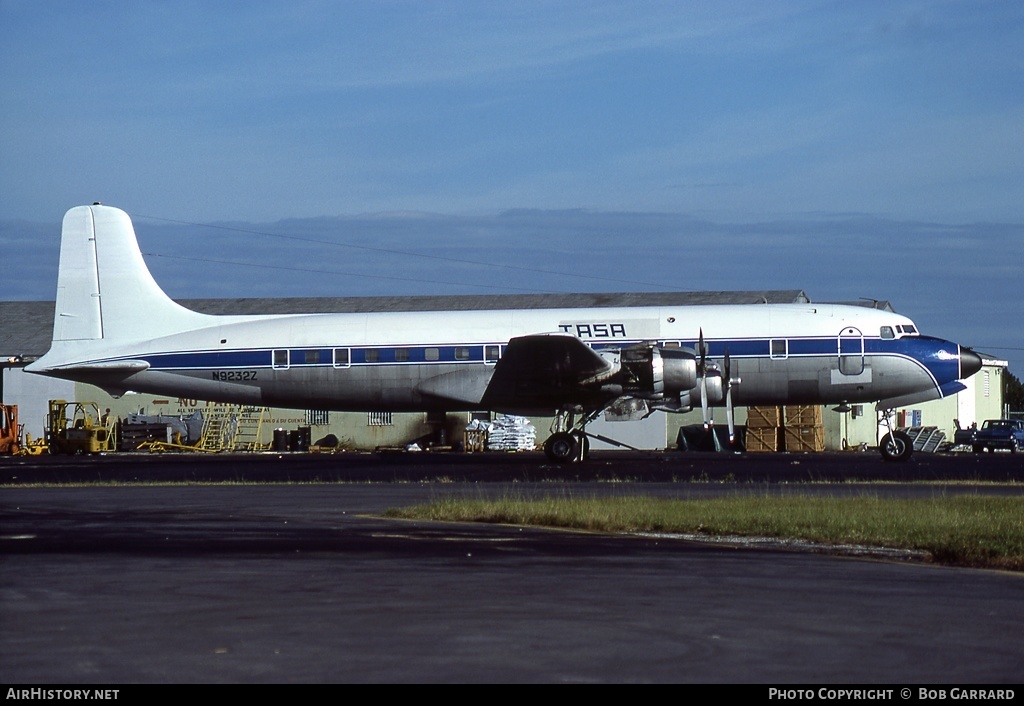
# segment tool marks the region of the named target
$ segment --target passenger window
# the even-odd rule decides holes
[[[425,348],[425,361],[435,361],[439,360],[439,348]]]
[[[484,351],[485,349],[485,362],[489,363],[493,363],[497,361],[499,357],[500,353],[500,349],[498,345],[486,345]]]
[[[277,349],[273,351],[273,367],[277,369],[289,368],[289,351],[285,349]]]
[[[408,349],[396,349],[395,354],[395,362],[408,362],[410,358],[410,354]]]
[[[455,350],[455,360],[469,360],[470,356],[470,349],[467,347],[457,347]]]
[[[306,350],[304,357],[304,362],[307,364],[315,364],[319,363],[319,350]]]
[[[781,358],[786,358],[788,354],[788,341],[785,339],[772,339],[770,343],[770,357],[774,359]]]
[[[365,359],[367,363],[374,363],[379,362],[380,356],[380,351],[376,349],[367,349],[365,352]]]
[[[348,367],[350,363],[349,348],[336,348],[334,351],[334,367]]]
[[[892,327],[886,326],[882,326],[880,330],[880,335],[882,339],[894,339],[895,335]]]

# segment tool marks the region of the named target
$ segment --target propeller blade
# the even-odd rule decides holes
[[[735,442],[735,433],[734,410],[732,399],[732,390],[731,363],[728,349],[725,349],[724,354],[724,365],[723,363],[725,382],[725,401],[728,431],[730,446]]]
[[[708,429],[711,424],[709,417],[708,395],[707,380],[706,374],[702,374],[700,378],[701,384],[701,405],[703,417],[704,428]]]
[[[700,356],[698,369],[700,380],[701,404],[704,427],[706,431],[711,425],[709,414],[707,382],[707,374],[706,351],[702,327],[699,329],[698,350]]]
[[[732,400],[731,389],[726,392],[726,411],[728,430],[728,434],[730,445],[734,443],[736,434],[735,433],[734,408],[733,409]]]

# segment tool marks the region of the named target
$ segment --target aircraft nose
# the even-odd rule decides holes
[[[979,371],[983,364],[980,355],[968,348],[960,347],[960,356],[961,379],[966,379]]]

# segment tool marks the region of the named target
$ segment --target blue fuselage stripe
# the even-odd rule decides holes
[[[453,364],[479,364],[485,362],[493,363],[496,349],[503,353],[506,342],[443,345],[291,347],[247,349],[220,351],[187,351],[118,357],[124,359],[145,360],[153,370],[171,371],[276,368],[288,368]],[[959,378],[958,350],[955,344],[924,336],[915,336],[897,339],[855,338],[851,348],[843,347],[844,354],[861,355],[861,349],[866,357],[891,356],[912,360],[928,371],[939,385]],[[727,353],[734,358],[771,358],[838,357],[839,345],[836,337],[807,337],[803,338],[767,338],[706,341],[711,358],[721,358]],[[622,348],[640,341],[589,341],[595,349]],[[698,340],[682,340],[669,342],[692,350],[698,346]],[[785,341],[786,347],[776,348],[776,355],[772,356],[772,341]]]

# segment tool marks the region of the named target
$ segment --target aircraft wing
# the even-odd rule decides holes
[[[482,401],[487,408],[500,410],[505,409],[556,408],[564,404],[593,404],[607,399],[608,395],[600,391],[599,381],[614,370],[612,364],[576,337],[568,334],[553,333],[523,336],[511,339],[504,353],[497,363]]]

